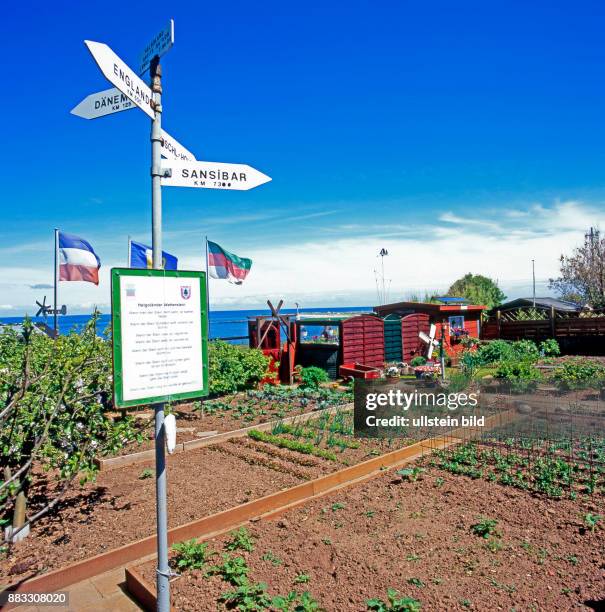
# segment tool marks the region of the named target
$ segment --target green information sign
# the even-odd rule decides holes
[[[208,395],[208,370],[206,278],[205,272],[119,268],[112,268],[111,276],[114,386],[114,403],[117,408],[198,397]]]

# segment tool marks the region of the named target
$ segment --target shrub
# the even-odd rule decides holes
[[[510,342],[505,340],[498,339],[482,344],[475,353],[474,360],[475,366],[482,365],[487,365],[507,361],[512,361],[519,360],[533,362],[537,361],[540,357],[540,351],[534,342],[530,340],[522,340],[514,342]],[[550,350],[555,349],[549,344]]]
[[[421,356],[415,356],[417,357],[413,357],[409,364],[413,367],[421,366],[426,364],[427,360],[425,357]]]
[[[329,381],[328,373],[322,368],[315,366],[311,366],[309,367],[304,367],[299,369],[300,387],[304,389],[318,389],[321,384]]]
[[[247,388],[251,388],[260,382],[268,373],[269,359],[258,349],[252,349],[230,344],[224,341],[217,340],[209,343],[209,389],[211,394],[217,394],[232,393]]]
[[[554,370],[553,379],[556,385],[561,389],[569,390],[587,388],[602,388],[605,384],[605,366],[598,362],[589,359],[581,358],[575,358],[565,362],[559,367]]]
[[[546,357],[553,357],[561,354],[560,348],[558,343],[556,339],[552,338],[545,340],[541,342],[539,348],[542,355]]]
[[[510,385],[510,391],[518,393],[523,393],[535,389],[536,385],[543,378],[541,373],[530,361],[507,361],[500,363],[495,373],[495,377],[503,380]]]

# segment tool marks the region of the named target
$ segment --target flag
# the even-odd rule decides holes
[[[209,276],[216,279],[225,279],[235,284],[241,284],[249,272],[252,264],[252,260],[247,258],[242,258],[225,250],[216,243],[207,240],[207,263]]]
[[[98,271],[101,266],[101,262],[88,241],[77,236],[58,231],[58,243],[60,268],[59,281],[85,281],[99,285]]]
[[[129,264],[131,268],[136,268],[149,269],[153,268],[153,257],[152,248],[140,243],[134,241],[130,241],[130,260]],[[164,270],[177,270],[178,258],[162,250],[162,265]]]

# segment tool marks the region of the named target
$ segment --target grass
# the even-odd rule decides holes
[[[247,435],[254,440],[272,444],[279,447],[298,452],[315,456],[336,462],[337,460],[335,453],[317,447],[310,443],[299,442],[298,440],[293,440],[257,430],[251,430]]]

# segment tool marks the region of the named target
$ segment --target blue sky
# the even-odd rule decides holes
[[[589,225],[599,225],[603,217],[605,152],[604,4],[595,2],[463,2],[337,2],[296,4],[270,1],[217,3],[175,2],[151,5],[141,2],[113,3],[110,8],[89,3],[11,3],[2,25],[4,140],[2,151],[3,196],[0,235],[0,314],[18,314],[42,292],[29,286],[52,281],[52,229],[56,226],[89,239],[103,261],[101,286],[62,282],[62,299],[75,311],[109,303],[107,272],[111,266],[124,264],[127,235],[150,241],[149,119],[138,109],[88,122],[67,112],[87,94],[109,87],[83,44],[84,38],[106,43],[131,66],[143,45],[171,17],[175,19],[175,46],[164,59],[164,128],[202,160],[248,163],[274,178],[272,182],[248,193],[164,188],[164,247],[178,256],[187,268],[202,268],[203,234],[255,262],[249,280],[239,288],[215,281],[210,288],[215,307],[257,306],[271,296],[312,305],[368,304],[375,301],[375,254],[385,245],[391,253],[386,262],[393,300],[413,291],[445,289],[456,277],[469,271],[490,274],[512,296],[527,292],[534,257],[542,294],[548,277],[556,273],[558,253],[573,249]]]

